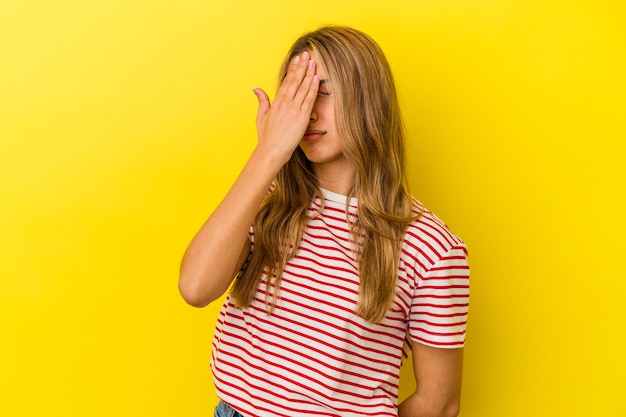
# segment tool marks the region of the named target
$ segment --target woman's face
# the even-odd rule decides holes
[[[332,168],[334,167],[339,168],[347,163],[341,144],[337,129],[337,125],[335,115],[335,97],[333,93],[333,82],[327,76],[326,68],[314,51],[311,55],[316,64],[316,73],[320,81],[319,92],[311,114],[308,128],[299,146],[310,161],[316,166],[316,170]]]

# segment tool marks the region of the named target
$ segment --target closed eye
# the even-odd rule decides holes
[[[328,90],[327,81],[326,79],[322,79],[321,81],[320,79],[319,86],[318,95],[329,96],[330,94],[330,92]]]

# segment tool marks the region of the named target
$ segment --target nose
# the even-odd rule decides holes
[[[316,106],[314,105],[310,115],[310,122],[313,122],[317,120],[318,114],[317,116]]]

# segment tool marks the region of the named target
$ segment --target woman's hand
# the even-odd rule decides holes
[[[264,155],[274,158],[282,166],[290,159],[293,152],[301,141],[310,121],[310,116],[316,99],[319,86],[319,80],[316,74],[315,62],[311,58],[307,51],[293,58],[289,65],[286,76],[282,83],[272,104],[264,91],[258,88],[254,90],[259,102],[257,118],[258,143],[257,150],[261,150]]]

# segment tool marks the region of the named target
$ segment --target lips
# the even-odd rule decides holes
[[[325,134],[325,132],[320,130],[310,129],[305,132],[304,137],[305,140],[313,140],[317,139],[321,137]]]

